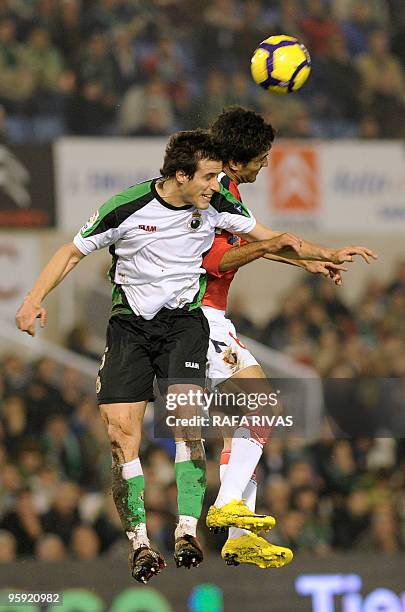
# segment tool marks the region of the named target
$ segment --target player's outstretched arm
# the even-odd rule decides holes
[[[362,257],[366,263],[371,263],[372,260],[378,259],[378,255],[370,249],[366,247],[360,246],[347,246],[332,251],[333,257],[332,255],[331,259],[334,263],[339,264],[346,262],[352,262],[355,255],[358,255]]]
[[[337,285],[342,285],[343,282],[342,273],[348,270],[348,268],[341,264],[335,264],[332,262],[313,260],[298,260],[271,254],[267,254],[263,257],[268,260],[291,265],[298,267],[312,274],[320,274],[327,278],[329,278]]]
[[[292,248],[288,245],[286,245],[282,253],[278,253],[278,255],[287,255],[289,259],[313,259],[325,261],[333,261],[332,256],[332,250],[327,248],[312,244],[312,243],[300,238],[301,247],[298,251]],[[281,233],[270,229],[260,223],[257,222],[254,228],[244,236],[248,240],[261,241],[273,239],[281,235]]]
[[[223,253],[219,265],[219,271],[223,273],[231,270],[235,270],[255,260],[265,256],[266,254],[282,252],[287,246],[294,251],[299,252],[301,245],[300,241],[296,236],[286,233],[280,234],[271,239],[249,243],[239,247],[229,248]]]
[[[19,330],[27,332],[30,336],[35,336],[35,323],[37,318],[39,318],[41,327],[45,326],[47,315],[46,309],[41,306],[43,300],[50,292],[54,288],[59,284],[84,256],[72,242],[63,246],[56,252],[42,271],[33,287],[24,300],[16,315],[16,323]]]
[[[348,246],[338,249],[334,249],[320,246],[305,240],[301,240],[301,247],[299,251],[293,250],[289,246],[285,248],[283,253],[278,254],[283,255],[288,254],[288,258],[295,259],[316,260],[340,264],[353,261],[353,255],[360,255],[368,264],[373,259],[377,259],[377,255],[370,249],[360,246]],[[266,227],[257,222],[255,226],[245,237],[249,240],[261,241],[273,238],[280,234]]]

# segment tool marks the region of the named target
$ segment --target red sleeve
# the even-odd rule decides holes
[[[208,274],[215,277],[221,277],[229,272],[221,272],[219,268],[223,255],[228,251],[233,248],[233,245],[228,243],[228,236],[223,233],[216,235],[213,244],[211,248],[205,256],[202,264]]]

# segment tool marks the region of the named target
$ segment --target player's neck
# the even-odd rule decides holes
[[[239,185],[241,181],[237,174],[227,165],[225,163],[223,170],[225,173],[231,180],[233,182],[237,185]]]
[[[156,182],[155,188],[157,192],[162,199],[167,203],[178,208],[190,203],[190,202],[185,201],[184,196],[176,181],[172,179],[165,179],[167,180]]]

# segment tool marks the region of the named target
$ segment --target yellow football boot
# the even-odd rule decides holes
[[[276,523],[275,519],[271,516],[259,515],[248,509],[242,500],[233,500],[220,508],[211,506],[207,514],[206,523],[209,528],[215,532],[223,530],[230,527],[235,527],[249,530],[254,533],[258,533],[262,531],[268,531],[274,527]]]
[[[228,565],[253,564],[262,569],[283,567],[291,562],[293,558],[293,552],[288,548],[277,546],[270,543],[263,538],[252,533],[233,539],[228,539],[222,549],[221,556]]]

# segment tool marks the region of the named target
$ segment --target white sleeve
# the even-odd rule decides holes
[[[73,239],[75,246],[85,255],[87,255],[94,251],[114,244],[120,237],[120,233],[117,228],[112,228],[104,232],[84,237],[81,229]]]
[[[85,256],[94,251],[114,244],[121,236],[123,232],[122,224],[119,223],[115,208],[109,209],[108,207],[109,201],[93,214],[83,227],[79,231],[73,239],[75,245]]]
[[[237,234],[240,233],[248,233],[253,230],[256,224],[256,220],[250,212],[249,216],[240,215],[227,212],[223,212],[217,213],[215,222],[215,226],[229,231],[229,232]]]
[[[210,205],[214,213],[214,219],[215,227],[227,230],[232,233],[247,233],[253,230],[256,224],[256,220],[249,209],[225,187],[220,182],[220,191],[213,194]]]

